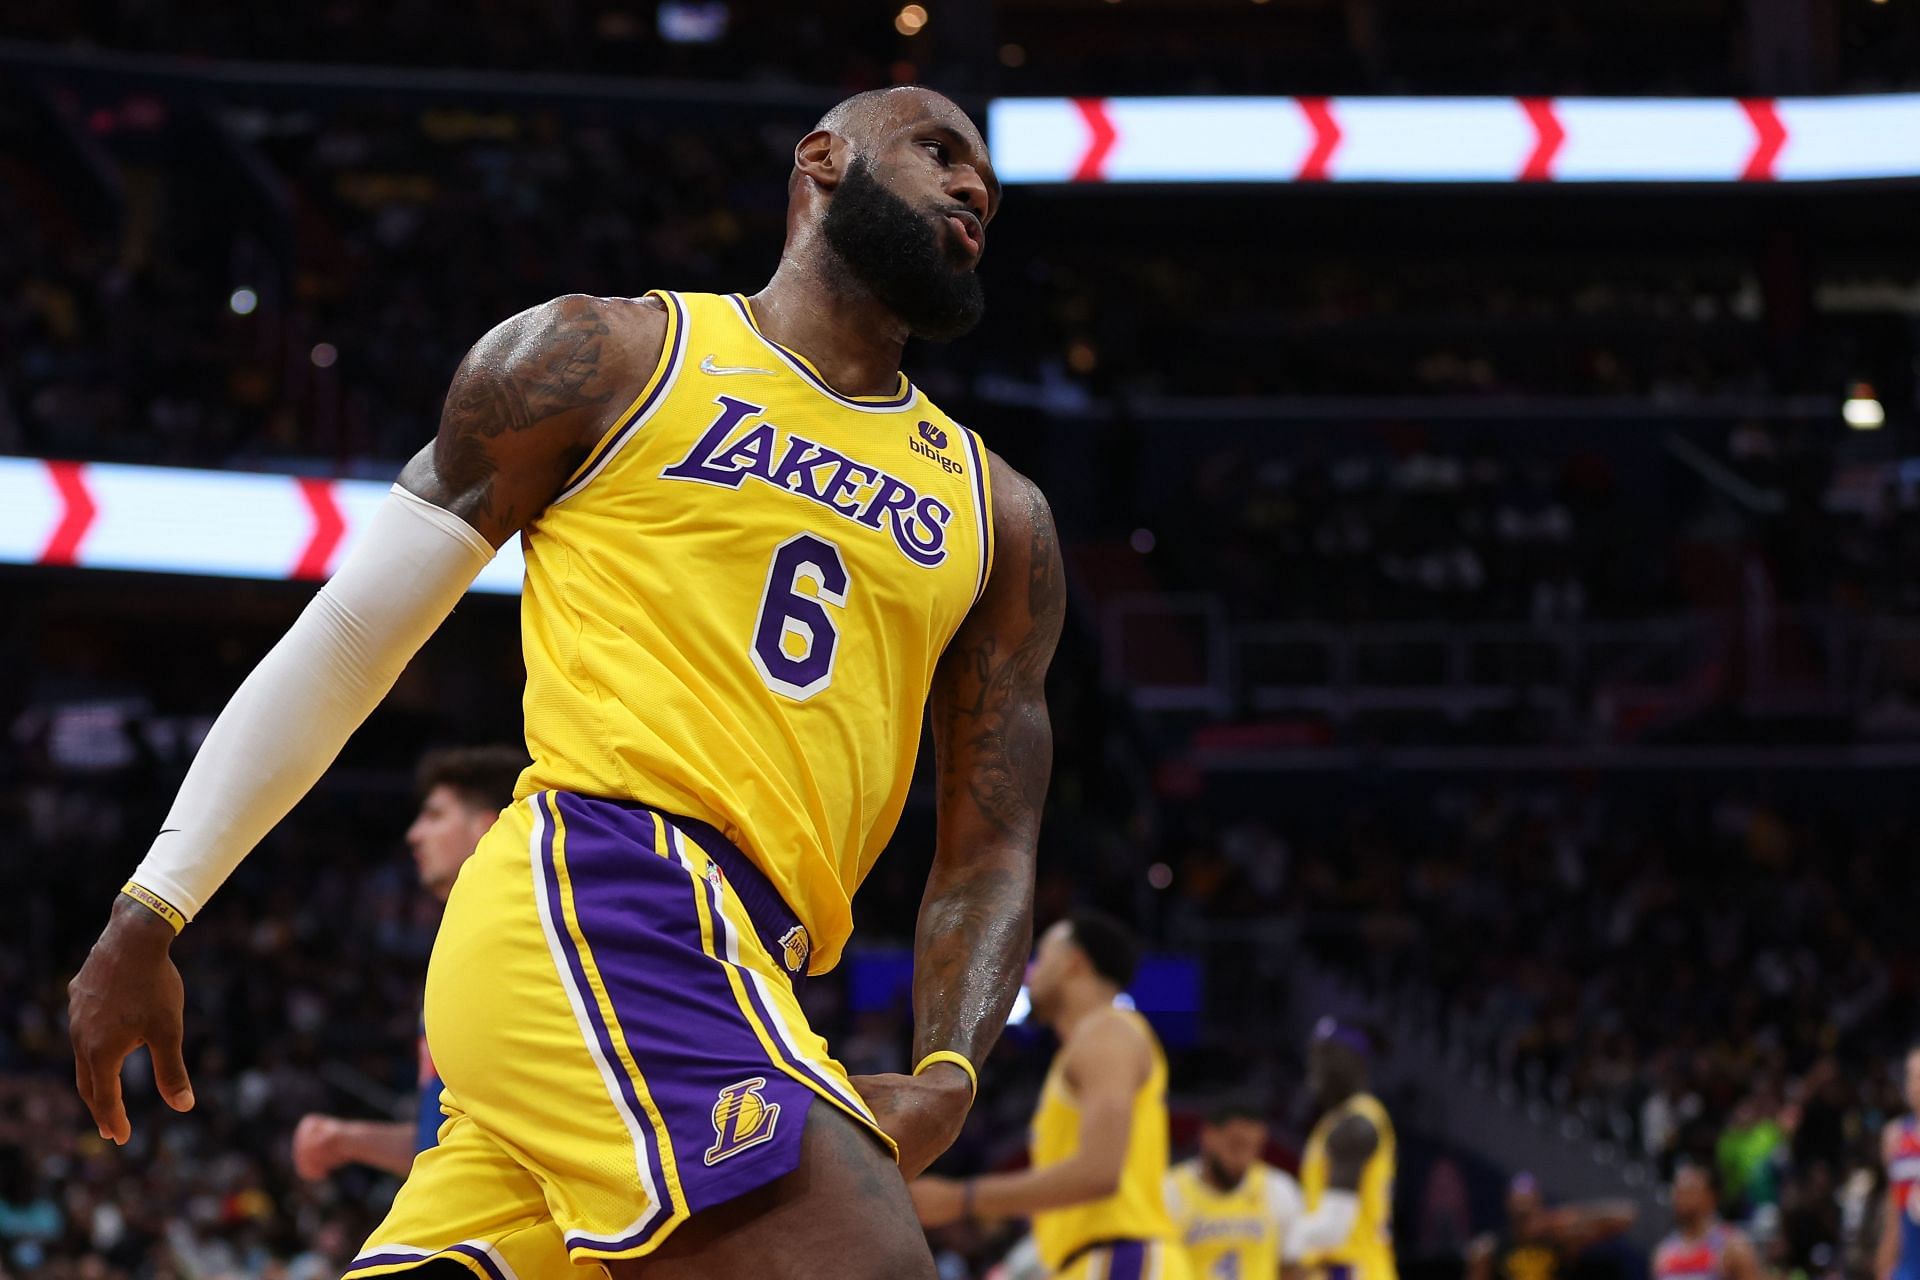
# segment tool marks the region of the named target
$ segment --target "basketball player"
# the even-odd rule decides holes
[[[1547,1208],[1535,1178],[1524,1172],[1511,1181],[1506,1199],[1507,1225],[1501,1233],[1483,1235],[1472,1243],[1467,1253],[1467,1280],[1564,1280],[1581,1254],[1598,1244],[1630,1230],[1637,1216],[1634,1206],[1628,1201],[1597,1201]]]
[[[529,771],[454,887],[429,969],[424,1012],[449,1118],[348,1274],[365,1277],[432,1265],[530,1280],[601,1264],[618,1280],[757,1276],[897,1280],[935,1274],[904,1185],[953,1140],[973,1102],[976,1063],[999,1035],[1028,955],[1035,841],[1052,755],[1042,682],[1063,620],[1063,585],[1053,523],[1042,496],[899,373],[906,339],[964,334],[983,310],[976,269],[999,191],[978,129],[952,102],[925,89],[860,94],[831,111],[794,151],[786,245],[776,274],[757,295],[562,296],[482,337],[455,374],[436,440],[409,464],[336,576],[238,692],[204,745],[163,828],[70,991],[78,1085],[104,1135],[127,1139],[117,1069],[136,1044],[150,1045],[161,1095],[178,1109],[193,1101],[180,1050],[181,986],[166,950],[176,932],[320,773],[504,540],[519,535],[527,567],[522,609]],[[897,825],[929,702],[936,750],[938,841],[916,932],[914,1074],[849,1079],[801,1013],[798,988],[839,961],[851,927],[851,898]]]
[[[1122,924],[1100,913],[1082,910],[1057,923],[1043,935],[1027,980],[1035,1017],[1053,1028],[1061,1043],[1046,1079],[1032,1126],[1032,1166],[1026,1170],[959,1181],[925,1176],[912,1185],[914,1203],[925,1226],[938,1227],[971,1217],[1030,1217],[1039,1254],[1051,1277],[1079,1280],[1185,1280],[1188,1274],[1162,1194],[1168,1165],[1167,1062],[1157,1039],[1144,1017],[1115,1003],[1132,978],[1137,958],[1135,942]]]
[[[1904,1091],[1911,1114],[1888,1124],[1883,1136],[1883,1151],[1889,1188],[1883,1216],[1882,1233],[1876,1259],[1876,1280],[1920,1280],[1920,1192],[1915,1189],[1920,1186],[1920,1044],[1909,1050],[1904,1063]]]
[[[1286,1260],[1298,1261],[1320,1280],[1397,1280],[1391,1233],[1391,1207],[1396,1154],[1395,1134],[1383,1105],[1367,1091],[1370,1061],[1376,1041],[1365,1029],[1326,1017],[1316,1025],[1308,1049],[1308,1087],[1321,1112],[1303,1155],[1301,1177],[1305,1211],[1292,1225],[1285,1251]]]
[[[1762,1273],[1756,1251],[1746,1236],[1720,1219],[1717,1192],[1712,1174],[1704,1166],[1688,1164],[1677,1169],[1672,1186],[1672,1203],[1676,1229],[1657,1246],[1653,1261],[1653,1280],[1758,1280]]]
[[[1300,1188],[1292,1176],[1261,1159],[1268,1139],[1267,1120],[1255,1106],[1228,1101],[1215,1108],[1201,1128],[1198,1155],[1170,1170],[1165,1186],[1165,1198],[1195,1280],[1279,1280],[1283,1243],[1302,1206]]]
[[[512,803],[515,784],[527,761],[519,748],[499,746],[449,749],[427,753],[415,772],[420,808],[405,836],[423,888],[444,904],[461,869],[502,810]],[[418,1040],[419,1090],[415,1123],[359,1121],[315,1113],[303,1117],[295,1129],[292,1147],[296,1171],[306,1179],[322,1179],[344,1164],[364,1164],[405,1178],[417,1153],[435,1145],[442,1116],[440,1105],[442,1086],[423,1033]]]

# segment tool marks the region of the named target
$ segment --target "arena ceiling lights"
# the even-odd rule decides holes
[[[388,491],[384,482],[0,457],[0,564],[123,570],[269,580],[322,580],[333,572]],[[509,541],[473,585],[477,593],[518,594],[524,568],[518,541]]]
[[[1109,183],[1678,183],[1797,182],[1920,177],[1920,94],[1828,98],[1732,99],[1279,97],[1000,99],[989,107],[989,139],[999,177],[1008,184]]]

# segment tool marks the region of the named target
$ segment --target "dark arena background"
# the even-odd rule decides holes
[[[1269,1159],[1295,1169],[1315,1114],[1303,1079],[1310,1028],[1328,1014],[1379,1031],[1376,1085],[1400,1132],[1392,1247],[1404,1276],[1463,1277],[1490,1233],[1511,1280],[1647,1277],[1682,1163],[1706,1164],[1769,1275],[1872,1279],[1889,1199],[1881,1136],[1902,1114],[1920,971],[1920,4],[1912,0],[829,0],[579,0],[218,5],[186,0],[8,0],[0,6],[0,1097],[0,1277],[334,1277],[384,1213],[398,1180],[357,1165],[303,1179],[290,1146],[301,1116],[410,1117],[422,978],[439,915],[407,856],[415,761],[430,747],[520,740],[519,557],[511,544],[325,776],[177,943],[198,1107],[170,1113],[140,1055],[125,1072],[133,1142],[100,1142],[74,1090],[65,990],[220,707],[332,571],[403,461],[429,439],[460,354],[496,321],[557,294],[757,289],[778,258],[793,142],[849,91],[919,81],[954,95],[986,128],[1007,195],[983,269],[988,318],[969,338],[907,349],[910,376],[1048,493],[1063,537],[1070,610],[1049,686],[1057,761],[1041,841],[1037,922],[1095,905],[1139,929],[1149,955],[1131,995],[1169,1049],[1174,1157],[1221,1097],[1247,1099],[1270,1120]],[[910,1070],[912,926],[933,848],[934,790],[927,752],[896,837],[859,897],[854,949],[807,993],[809,1014],[853,1073]],[[941,1173],[1018,1168],[1052,1040],[1022,1022],[984,1063],[981,1097]],[[941,1277],[1019,1276],[1017,1220],[933,1231]],[[1513,1186],[1536,1188],[1555,1231],[1508,1221]],[[1524,1275],[1510,1246],[1531,1231],[1554,1242]],[[1557,1232],[1602,1207],[1606,1230]]]

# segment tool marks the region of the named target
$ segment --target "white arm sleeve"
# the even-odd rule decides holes
[[[1187,1217],[1186,1206],[1181,1192],[1176,1168],[1168,1171],[1163,1182],[1163,1199],[1168,1212],[1176,1227],[1184,1233],[1187,1226]]]
[[[1303,1200],[1297,1181],[1284,1170],[1268,1167],[1266,1185],[1268,1211],[1277,1226],[1279,1239],[1284,1242],[1288,1239],[1292,1226],[1302,1216]]]
[[[239,863],[313,785],[494,555],[494,548],[459,517],[395,485],[336,573],[233,695],[198,752],[158,836],[132,878],[134,883],[169,903],[190,920]]]
[[[1322,1193],[1319,1205],[1312,1211],[1296,1218],[1287,1236],[1284,1257],[1291,1262],[1310,1254],[1342,1245],[1349,1239],[1358,1217],[1359,1201],[1357,1192],[1328,1189]]]

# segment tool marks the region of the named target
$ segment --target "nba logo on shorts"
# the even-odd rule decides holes
[[[783,962],[790,973],[798,974],[804,970],[810,951],[810,940],[804,927],[796,924],[786,932],[780,940]]]
[[[715,1144],[705,1152],[705,1163],[710,1166],[771,1139],[781,1110],[780,1104],[766,1101],[761,1091],[767,1084],[765,1077],[754,1077],[728,1086],[721,1090],[712,1111],[712,1121],[716,1135]]]

